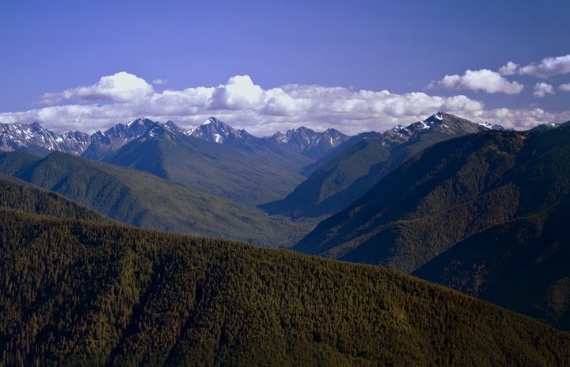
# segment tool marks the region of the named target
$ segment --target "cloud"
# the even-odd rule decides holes
[[[480,111],[471,116],[463,116],[474,121],[486,121],[500,124],[506,128],[510,128],[520,130],[524,130],[532,128],[540,124],[544,124],[554,122],[562,122],[570,120],[570,111],[563,111],[555,114],[539,108],[529,109],[518,109],[499,108],[490,110]]]
[[[537,63],[533,63],[523,67],[519,67],[518,73],[524,75],[529,75],[534,76],[540,78],[548,78],[557,75],[566,74],[570,73],[570,54],[565,56],[553,57],[549,57],[544,59]]]
[[[423,119],[438,111],[444,111],[479,122],[490,121],[514,128],[524,128],[545,122],[560,121],[565,115],[561,113],[554,115],[543,111],[523,109],[518,110],[506,109],[486,110],[483,102],[462,95],[448,96],[438,96],[420,92],[398,94],[383,90],[355,90],[351,88],[295,84],[266,89],[256,84],[249,75],[237,75],[216,86],[201,86],[178,90],[155,91],[143,78],[123,72],[101,78],[99,82],[91,86],[73,88],[57,93],[52,93],[43,102],[50,102],[50,106],[29,111],[0,113],[0,123],[38,121],[45,127],[60,133],[70,130],[76,130],[92,133],[98,130],[104,130],[120,122],[124,123],[143,116],[158,121],[173,121],[182,127],[196,127],[212,115],[237,128],[244,129],[257,136],[267,136],[279,131],[305,126],[320,131],[333,127],[347,134],[356,134],[363,131],[384,131],[398,124],[404,125]]]
[[[84,86],[68,89],[62,92],[56,93],[46,93],[39,98],[42,102],[48,104],[53,104],[63,100],[97,101],[126,102],[138,100],[147,96],[153,93],[153,87],[143,79],[126,72],[118,72],[116,74],[102,77],[97,83],[90,86]]]
[[[167,79],[156,79],[152,81],[152,84],[157,85],[163,85],[167,83]]]
[[[565,83],[567,84],[562,84],[557,88],[561,91],[566,92],[570,92],[570,83]]]
[[[210,109],[229,109],[242,110],[255,109],[262,103],[265,96],[265,93],[261,87],[254,84],[250,77],[246,75],[239,75],[230,78],[227,83],[214,89],[210,99]]]
[[[517,82],[510,82],[503,77],[499,73],[485,69],[480,70],[467,70],[464,75],[447,75],[440,81],[430,83],[428,87],[432,88],[439,87],[449,89],[464,89],[476,91],[483,91],[490,94],[497,93],[503,93],[512,95],[520,93],[523,90],[524,86]],[[504,66],[508,69],[503,69],[509,71],[512,66]]]
[[[546,96],[548,94],[555,94],[553,86],[549,84],[542,82],[540,82],[535,85],[533,94],[535,97],[542,98]]]
[[[499,74],[506,76],[514,75],[517,71],[519,67],[519,65],[511,61],[508,62],[508,63],[499,69]]]

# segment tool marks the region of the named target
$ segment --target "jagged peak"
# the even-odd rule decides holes
[[[127,123],[126,126],[130,127],[136,125],[143,125],[145,126],[150,124],[154,124],[155,122],[147,118],[143,117],[140,117]]]
[[[203,126],[211,124],[216,124],[222,122],[216,118],[212,116],[213,117],[209,117],[206,121],[201,124]]]

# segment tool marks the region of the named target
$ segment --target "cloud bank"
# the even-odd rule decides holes
[[[432,88],[439,87],[449,89],[463,89],[475,91],[482,91],[490,94],[497,93],[503,93],[512,95],[520,93],[524,89],[523,85],[517,82],[510,82],[497,72],[485,69],[480,70],[468,70],[462,75],[447,75],[439,81],[433,82],[428,86]],[[512,68],[515,67],[514,64],[501,68],[503,75],[513,72]]]
[[[39,100],[49,106],[22,112],[0,113],[0,122],[6,123],[39,121],[45,127],[58,132],[78,130],[90,133],[108,128],[117,123],[124,123],[142,116],[164,122],[171,120],[183,127],[195,127],[213,115],[238,129],[245,129],[256,136],[265,136],[303,125],[320,131],[333,127],[347,134],[356,134],[363,131],[384,131],[398,124],[408,124],[425,118],[438,111],[444,111],[479,122],[487,121],[514,128],[528,128],[540,123],[555,121],[562,117],[539,109],[502,109],[486,110],[483,102],[460,95],[446,97],[430,95],[422,92],[395,94],[388,91],[354,90],[350,88],[313,85],[289,84],[277,88],[265,89],[258,85],[247,74],[230,77],[227,82],[213,87],[200,86],[179,90],[156,91],[150,83],[135,75],[123,71],[112,75],[104,76],[94,84],[42,95]],[[446,83],[453,86],[464,85],[491,93],[518,93],[523,86],[505,80],[496,72],[482,70],[467,73],[463,76],[451,76]]]

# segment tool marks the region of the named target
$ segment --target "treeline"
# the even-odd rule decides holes
[[[307,365],[338,366],[543,366],[570,365],[570,335],[492,305],[396,272],[365,265],[356,265],[224,241],[167,234],[128,227],[67,219],[54,219],[7,209],[0,209],[0,349],[2,365],[7,366],[127,366],[140,365],[163,366],[291,366]]]
[[[0,207],[4,207],[16,209],[27,212],[63,218],[91,220],[110,223],[111,221],[96,212],[86,208],[55,193],[38,188],[8,176],[0,174]]]

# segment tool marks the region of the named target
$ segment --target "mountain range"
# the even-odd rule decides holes
[[[10,366],[47,365],[78,366],[176,365],[199,366],[295,366],[304,365],[383,366],[412,365],[445,366],[469,365],[518,366],[561,366],[570,364],[570,336],[531,319],[448,289],[387,269],[339,262],[232,242],[161,233],[111,223],[53,194],[13,180],[0,178],[0,192],[11,199],[0,204],[0,271],[4,274],[0,291],[0,364]]]
[[[322,222],[292,249],[299,251],[344,260],[385,266],[411,273],[528,314],[562,328],[569,328],[570,290],[567,285],[570,274],[565,264],[570,259],[568,229],[561,221],[570,216],[568,203],[570,192],[570,124],[551,129],[540,129],[524,132],[489,131],[465,136],[436,144],[415,155],[386,177],[348,208]]]
[[[218,196],[143,172],[58,152],[54,152],[43,158],[25,153],[12,152],[0,154],[0,172],[65,196],[112,219],[137,226],[171,232],[225,238],[266,245],[288,246],[313,225],[301,222],[294,222],[285,218],[267,216],[258,210],[250,209]]]
[[[453,115],[439,112],[422,121],[416,122],[405,127],[399,125],[379,135],[363,134],[356,136],[351,145],[342,147],[336,155],[330,154],[331,158],[316,168],[306,180],[298,186],[284,199],[266,204],[262,207],[270,213],[288,215],[294,217],[325,217],[334,214],[348,206],[363,195],[389,173],[415,154],[427,147],[441,141],[488,130],[504,129],[498,125],[479,125]]]
[[[119,123],[104,131],[98,131],[90,135],[77,131],[70,131],[64,134],[58,134],[43,128],[38,122],[30,123],[0,124],[0,151],[20,151],[43,155],[53,151],[59,151],[94,159],[103,160],[108,156],[130,142],[150,132],[153,128],[160,127],[167,129],[171,132],[210,142],[243,147],[247,147],[248,143],[261,146],[266,145],[278,152],[293,152],[313,158],[319,158],[327,153],[331,149],[346,141],[349,137],[334,129],[329,129],[324,132],[320,133],[304,127],[289,130],[284,134],[278,132],[270,137],[257,138],[243,130],[238,130],[211,116],[206,122],[196,128],[184,129],[179,127],[172,121],[162,123],[143,118],[136,119],[126,124]]]
[[[257,138],[243,130],[237,130],[212,117],[196,129],[182,129],[170,121],[163,124],[142,118],[123,124],[118,124],[103,132],[98,131],[90,136],[74,131],[60,136],[43,128],[38,124],[3,124],[0,136],[0,151],[18,151],[44,156],[53,151],[58,151],[146,171],[164,178],[229,199],[239,204],[251,207],[283,197],[305,178],[300,172],[304,167],[345,141],[349,138],[332,128],[320,134],[304,127],[266,138]]]
[[[3,124],[0,136],[0,150],[26,152],[44,156],[55,150],[146,171],[161,177],[220,196],[251,208],[259,206],[270,214],[319,218],[336,213],[358,198],[384,176],[416,152],[435,142],[486,129],[481,126],[448,114],[438,113],[423,121],[412,124],[405,128],[399,126],[382,134],[371,132],[349,137],[332,128],[320,133],[304,127],[262,138],[255,137],[244,130],[238,130],[213,117],[197,128],[182,129],[171,121],[160,123],[143,118],[116,125],[103,132],[99,131],[91,135],[75,132],[59,135],[42,128],[39,124]],[[311,175],[305,180],[306,173]]]
[[[560,263],[552,262],[567,257],[564,231],[554,231],[557,218],[567,215],[564,199],[567,188],[567,125],[545,125],[528,132],[504,131],[498,124],[484,126],[441,112],[406,127],[398,126],[383,133],[370,132],[348,137],[330,129],[322,133],[300,128],[266,138],[258,138],[211,118],[195,129],[181,129],[171,122],[163,124],[146,119],[139,119],[90,136],[79,133],[65,135],[86,143],[66,155],[52,150],[65,150],[64,137],[45,131],[37,124],[3,126],[2,142],[20,142],[3,146],[5,150],[29,151],[40,156],[15,152],[0,154],[0,172],[60,193],[113,219],[137,226],[173,232],[231,239],[271,246],[290,247],[297,251],[344,260],[392,267],[513,309],[564,329],[568,328],[569,276]],[[520,289],[514,286],[521,278],[533,285]],[[480,245],[494,243],[492,238],[500,238],[501,245],[490,248]],[[551,275],[532,278],[534,273]]]

